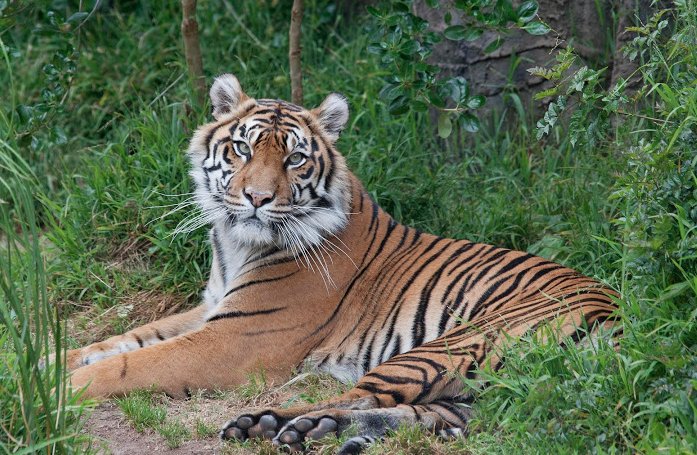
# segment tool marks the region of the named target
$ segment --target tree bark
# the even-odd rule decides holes
[[[670,6],[667,1],[661,1],[654,3],[650,0],[619,0],[617,14],[618,20],[615,44],[615,52],[612,64],[611,86],[615,86],[620,78],[627,80],[627,88],[629,93],[633,93],[636,89],[641,79],[640,75],[636,72],[639,66],[639,59],[632,61],[625,57],[623,51],[624,46],[635,38],[638,34],[626,30],[627,27],[637,26],[645,24],[653,13]]]
[[[506,104],[503,95],[507,93],[515,93],[526,107],[540,107],[541,103],[532,101],[533,94],[551,86],[548,82],[527,72],[529,67],[553,64],[556,51],[570,43],[581,57],[591,60],[601,60],[607,46],[607,22],[610,15],[610,2],[599,2],[601,9],[597,9],[594,0],[538,0],[540,18],[554,30],[544,36],[533,36],[519,30],[510,32],[504,37],[503,46],[488,55],[484,50],[498,35],[493,32],[486,32],[476,41],[456,41],[444,40],[437,45],[430,61],[441,67],[443,76],[464,76],[471,84],[473,91],[488,97],[484,111],[498,111]],[[456,16],[457,11],[452,4],[453,0],[442,0],[438,9],[429,8],[425,0],[415,0],[414,5],[416,14],[427,20],[433,30],[442,31],[449,25],[444,22],[444,13],[449,10],[453,13],[452,25],[462,23],[462,19]]]
[[[185,56],[189,72],[194,88],[196,99],[199,105],[204,105],[206,94],[206,87],[205,78],[203,73],[202,62],[198,32],[198,25],[195,16],[197,0],[181,0],[183,16],[181,27],[182,36],[183,36]]]
[[[301,30],[304,6],[302,0],[294,0],[292,5],[289,38],[289,57],[291,88],[291,97],[293,104],[302,105],[303,101],[302,73],[301,68]]]

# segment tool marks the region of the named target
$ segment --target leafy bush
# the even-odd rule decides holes
[[[556,87],[539,96],[558,95],[537,127],[539,136],[561,132],[569,136],[577,154],[604,153],[606,162],[621,162],[609,199],[618,208],[611,237],[600,238],[616,255],[617,284],[624,298],[620,305],[623,329],[617,350],[605,343],[565,348],[529,339],[505,349],[506,368],[498,372],[483,369],[481,379],[490,385],[478,396],[476,428],[502,432],[501,438],[521,445],[532,451],[604,453],[625,452],[653,452],[690,453],[697,445],[697,328],[697,217],[697,89],[697,4],[678,0],[672,10],[658,12],[644,27],[636,28],[638,36],[624,51],[632,58],[643,58],[638,73],[642,83],[636,93],[627,92],[625,81],[603,90],[603,71],[572,65],[573,51],[562,51],[553,69],[536,68],[532,71],[558,82]],[[617,128],[610,128],[612,120],[619,121]]]

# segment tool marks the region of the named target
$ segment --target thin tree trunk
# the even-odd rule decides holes
[[[654,12],[669,6],[664,3],[668,2],[657,2],[652,6],[653,2],[649,0],[619,0],[617,13],[618,19],[616,34],[615,52],[612,64],[611,83],[612,87],[618,82],[620,78],[627,79],[627,89],[630,94],[635,92],[641,81],[641,76],[635,72],[639,66],[639,60],[630,61],[623,53],[624,46],[636,37],[637,33],[626,31],[627,27],[631,27],[637,25],[645,24]]]
[[[183,16],[181,26],[181,30],[184,42],[184,48],[187,65],[194,88],[197,101],[201,106],[205,101],[206,93],[206,85],[203,73],[201,52],[199,43],[198,26],[195,16],[197,0],[181,0]]]
[[[302,0],[294,0],[292,7],[291,16],[289,38],[289,56],[291,87],[291,96],[293,104],[302,105],[303,101],[302,75],[301,66],[301,30],[304,6]]]

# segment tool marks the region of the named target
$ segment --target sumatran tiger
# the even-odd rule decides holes
[[[300,451],[306,442],[350,427],[357,433],[339,451],[351,454],[400,425],[418,425],[448,437],[466,432],[472,394],[463,386],[462,377],[473,378],[479,366],[501,367],[503,343],[551,327],[561,343],[576,342],[614,324],[617,294],[609,288],[566,267],[531,254],[463,240],[441,238],[398,223],[377,205],[336,148],[336,142],[349,117],[348,103],[342,95],[330,94],[315,110],[274,99],[254,99],[245,94],[233,74],[218,76],[210,91],[214,121],[197,128],[188,150],[196,199],[211,228],[212,266],[201,306],[68,353],[73,387],[85,387],[86,397],[107,397],[151,387],[176,397],[186,397],[195,389],[229,389],[244,383],[249,373],[262,368],[270,380],[283,381],[302,363],[356,385],[338,398],[299,407],[266,409],[234,417],[220,431],[224,439],[266,438]]]

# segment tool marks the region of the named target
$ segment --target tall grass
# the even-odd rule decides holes
[[[2,111],[0,118],[0,232],[0,449],[5,453],[27,454],[42,453],[50,454],[80,452],[86,447],[84,437],[78,434],[78,420],[84,408],[67,389],[67,377],[62,356],[65,336],[62,323],[57,317],[56,308],[49,304],[47,293],[47,277],[43,255],[42,236],[35,206],[39,203],[39,185],[31,166],[22,158],[14,143],[16,135],[14,111]],[[56,351],[55,362],[47,366],[49,353]]]

